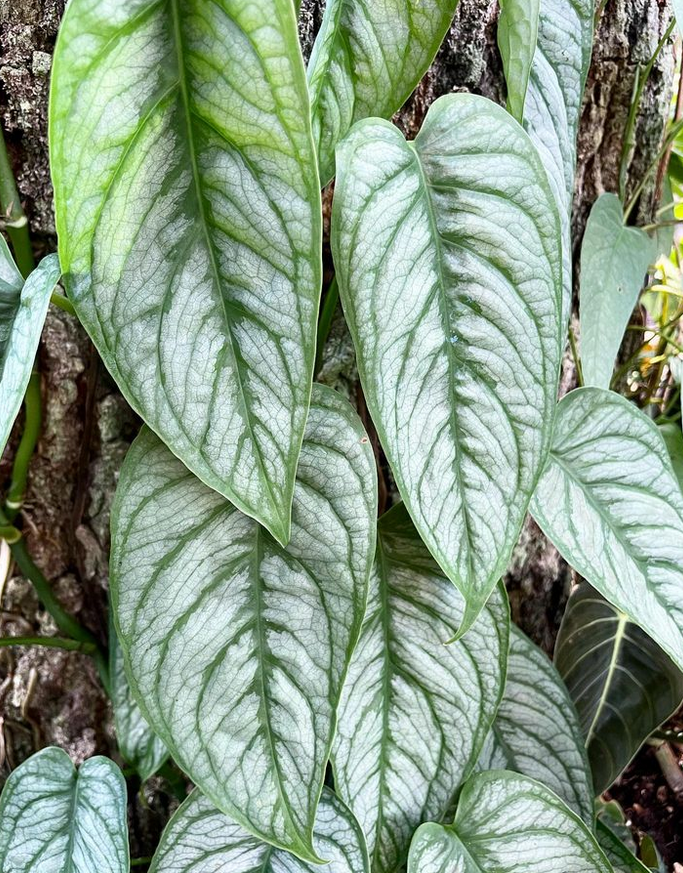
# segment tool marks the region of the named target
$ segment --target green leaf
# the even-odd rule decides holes
[[[0,869],[6,873],[129,873],[126,786],[119,768],[108,758],[94,756],[83,763],[77,772],[68,755],[59,748],[49,747],[33,755],[9,775],[0,800]]]
[[[504,771],[493,771],[475,776],[464,787],[458,805],[455,820],[451,827],[429,822],[418,829],[411,844],[407,873],[537,873],[613,873],[610,866],[586,825],[549,789],[534,780]]]
[[[168,747],[174,759],[219,808],[257,836],[310,861],[317,861],[312,844],[313,824],[331,741],[336,707],[350,655],[360,630],[375,545],[377,490],[373,450],[354,411],[335,391],[316,385],[299,464],[290,543],[285,550],[262,528],[190,474],[149,430],[142,431],[125,461],[113,510],[112,595],[117,626],[133,691],[146,718]]]
[[[332,873],[369,873],[369,863],[362,831],[350,811],[329,789],[325,788],[322,793],[315,824],[313,839],[317,853],[329,863],[321,869],[257,839],[216,809],[199,791],[195,790],[176,812],[165,829],[148,873],[204,873],[223,871],[231,873],[279,873],[285,869],[289,873],[311,873],[315,870],[323,869]]]
[[[321,280],[321,203],[305,76],[292,0],[189,2],[152,0],[71,0],[62,22],[52,75],[50,148],[61,261],[70,298],[110,372],[135,410],[197,476],[267,527],[280,542],[288,541],[293,487],[310,395]]]
[[[615,360],[631,315],[636,304],[649,266],[656,255],[654,240],[639,228],[624,226],[622,203],[615,194],[605,193],[595,201],[588,219],[581,249],[580,309],[581,321],[580,347],[584,384],[595,387],[609,388]]]
[[[571,595],[562,623],[556,646],[555,662],[567,685],[578,711],[592,769],[596,793],[604,791],[618,778],[650,734],[678,708],[683,698],[683,675],[666,654],[641,629],[584,582]],[[662,527],[661,535],[665,540],[669,533]]]
[[[539,15],[541,0],[501,0],[497,34],[497,41],[502,60],[507,89],[507,109],[518,122],[522,123],[524,115],[524,107],[532,64],[536,48],[538,35]]]
[[[0,235],[0,456],[5,448],[29,382],[51,295],[60,278],[59,260],[56,254],[48,255],[30,275],[25,282],[15,265],[4,239]]]
[[[370,116],[389,117],[402,106],[431,64],[451,23],[458,0],[384,0],[380,3],[363,0],[327,0],[323,21],[314,46],[308,69],[308,77],[312,109],[314,138],[318,147],[321,181],[324,185],[333,177],[335,170],[335,147],[346,135],[354,123]]]
[[[612,830],[599,819],[596,828],[597,841],[612,866],[614,873],[650,873],[649,868],[645,867],[629,850]]]
[[[591,776],[578,717],[571,699],[559,674],[546,655],[513,625],[505,690],[492,731],[494,749],[487,749],[489,767],[508,769],[537,780],[551,789],[592,828],[594,819],[593,796]]]
[[[492,597],[470,633],[448,646],[443,643],[457,632],[464,610],[463,598],[441,572],[420,539],[402,504],[380,519],[377,556],[362,634],[352,659],[342,697],[332,757],[336,789],[353,810],[363,828],[375,873],[390,873],[404,861],[413,831],[422,821],[443,816],[451,806],[457,790],[472,768],[493,720],[505,680],[509,618],[505,595],[499,591]]]
[[[570,393],[558,404],[552,450],[531,505],[532,514],[546,535],[579,574],[658,643],[681,668],[683,665],[683,498],[660,433],[652,421],[627,400],[613,392],[586,387]]]
[[[666,445],[676,478],[683,491],[683,433],[680,422],[667,422],[658,427]]]
[[[418,138],[411,144],[389,123],[373,119],[359,123],[338,150],[338,170],[333,209],[332,247],[345,314],[354,340],[364,394],[403,500],[428,548],[467,601],[461,632],[470,627],[506,568],[549,445],[560,355],[560,227],[546,174],[527,135],[502,108],[479,96],[459,94],[442,97],[431,106]]]

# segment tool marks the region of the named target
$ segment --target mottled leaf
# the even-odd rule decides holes
[[[267,527],[281,543],[288,541],[295,472],[309,403],[321,278],[321,204],[305,77],[292,1],[193,0],[71,0],[62,22],[52,75],[50,148],[61,261],[70,298],[110,371],[131,405],[197,476]]]
[[[374,458],[370,443],[351,407],[330,389],[316,385],[298,469],[290,544],[285,550],[260,526],[190,474],[149,430],[142,431],[125,461],[113,511],[112,594],[118,630],[132,687],[143,712],[178,763],[219,808],[257,836],[313,861],[312,830],[332,735],[336,707],[349,658],[360,629],[375,541],[377,496]]]
[[[522,123],[524,115],[524,107],[531,69],[536,49],[538,33],[539,15],[541,0],[501,0],[497,34],[497,41],[502,60],[507,89],[507,109],[518,122]]]
[[[596,835],[598,843],[612,866],[614,873],[650,873],[649,868],[645,867],[629,850],[612,830],[599,819],[596,828]]]
[[[464,611],[463,599],[439,569],[418,536],[402,504],[380,519],[378,549],[363,629],[350,665],[342,699],[332,757],[336,789],[354,812],[365,832],[374,873],[388,873],[404,862],[412,834],[420,822],[444,815],[452,804],[455,792],[472,768],[491,725],[504,686],[508,640],[508,620],[506,598],[499,592],[493,595],[470,632],[452,645],[443,644],[456,633]]]
[[[126,786],[121,772],[111,760],[103,757],[86,759],[77,772],[66,752],[51,746],[33,755],[10,774],[0,798],[0,869],[6,873],[129,873]]]
[[[584,581],[571,595],[562,623],[556,646],[555,662],[566,683],[578,711],[592,769],[596,794],[606,790],[624,770],[648,736],[678,708],[683,698],[683,674],[652,639]],[[661,537],[666,538],[667,532],[662,528]]]
[[[559,219],[543,166],[526,134],[502,108],[478,96],[459,94],[442,97],[431,106],[418,138],[411,144],[389,123],[372,119],[358,124],[338,150],[339,163],[333,209],[332,245],[344,310],[355,343],[365,396],[400,492],[424,542],[466,599],[462,633],[472,624],[507,565],[548,448],[559,368],[561,275]]]

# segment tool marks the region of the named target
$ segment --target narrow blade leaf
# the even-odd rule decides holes
[[[428,822],[418,829],[411,844],[407,873],[553,873],[612,873],[611,867],[587,826],[550,790],[534,780],[504,771],[494,771],[475,776],[465,785],[459,801],[454,823],[451,827]]]
[[[497,34],[497,41],[502,60],[507,89],[507,109],[518,122],[522,123],[524,115],[524,107],[531,69],[537,44],[540,6],[541,0],[501,0]]]
[[[311,873],[315,870],[323,869],[332,873],[369,873],[369,864],[362,831],[350,811],[327,787],[322,793],[314,827],[313,840],[316,852],[328,862],[324,868],[312,865],[257,839],[216,809],[207,798],[196,789],[176,812],[164,832],[148,873],[205,873],[223,871],[231,873],[281,873],[284,869],[290,873]]]
[[[584,582],[571,595],[561,626],[556,646],[555,662],[565,681],[578,711],[592,769],[596,793],[606,790],[621,774],[650,734],[678,708],[683,698],[683,674],[647,634]],[[661,536],[666,538],[667,532],[662,529]]]
[[[321,203],[304,70],[291,0],[263,0],[259,3],[143,0],[71,0],[62,23],[53,68],[51,103],[51,156],[61,259],[68,291],[79,316],[129,403],[198,477],[266,526],[281,543],[288,540],[295,472],[309,403],[321,278]]]
[[[103,757],[90,758],[83,763],[77,772],[68,755],[60,748],[50,747],[35,754],[10,774],[0,798],[0,869],[5,873],[94,873],[129,873],[126,786],[121,772],[111,760]]]
[[[538,524],[564,557],[590,584],[657,642],[681,668],[683,664],[683,500],[663,439],[654,423],[626,399],[612,392],[596,388],[584,388],[569,393],[558,406],[551,454],[532,501],[531,511]]]
[[[606,825],[598,819],[596,830],[597,841],[612,866],[614,873],[651,873],[650,869],[644,866],[629,850],[621,841],[617,835]]]
[[[388,873],[404,862],[414,828],[423,821],[443,816],[451,806],[456,791],[471,770],[494,717],[505,680],[509,622],[505,596],[499,592],[492,597],[469,634],[450,645],[443,645],[459,627],[464,609],[463,598],[438,569],[401,504],[380,520],[377,556],[363,629],[352,659],[342,697],[332,757],[336,789],[353,810],[363,828],[375,873]]]
[[[312,109],[314,138],[318,147],[321,183],[328,183],[335,172],[335,149],[354,123],[369,116],[389,117],[402,106],[429,67],[451,23],[458,0],[385,0],[381,3],[358,0],[328,0],[322,24],[314,46],[308,70]]]
[[[544,170],[528,137],[503,109],[480,97],[459,93],[440,98],[432,105],[416,142],[408,144],[396,128],[378,119],[359,123],[341,146],[333,209],[332,246],[345,314],[354,340],[365,397],[403,499],[426,545],[467,601],[461,633],[472,624],[507,565],[548,448],[559,368],[561,275],[559,221]]]
[[[316,385],[299,466],[290,544],[284,549],[258,525],[190,474],[148,429],[142,432],[125,461],[113,511],[112,592],[116,621],[132,687],[145,716],[187,774],[218,807],[257,836],[316,862],[312,841],[313,822],[331,741],[336,707],[349,658],[360,629],[375,541],[377,496],[373,451],[354,411],[332,390]]]

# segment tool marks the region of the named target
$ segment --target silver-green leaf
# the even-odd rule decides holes
[[[591,765],[596,793],[606,790],[621,774],[650,734],[679,707],[683,698],[683,674],[652,639],[584,581],[572,594],[562,621],[555,652],[555,662],[566,683],[578,711]],[[661,535],[665,539],[669,534],[662,528]]]
[[[465,785],[459,800],[454,823],[450,827],[434,823],[423,824],[417,831],[411,844],[407,873],[539,873],[612,873],[612,869],[589,829],[552,791],[534,780],[504,771],[492,771],[475,776]]]
[[[391,873],[404,861],[413,831],[423,821],[443,816],[451,806],[457,789],[473,767],[493,719],[504,686],[508,644],[508,609],[504,594],[495,592],[469,633],[450,646],[444,643],[456,633],[464,611],[463,598],[438,569],[401,504],[380,519],[377,556],[363,629],[352,659],[342,697],[332,759],[336,790],[352,809],[363,828],[375,873]]]
[[[66,752],[51,746],[33,755],[10,774],[0,798],[0,869],[6,873],[129,873],[126,785],[119,768],[108,758],[96,757],[86,760],[77,771]]]
[[[354,340],[365,396],[400,492],[424,542],[465,598],[462,633],[470,627],[506,568],[549,445],[560,358],[561,250],[559,218],[543,167],[527,135],[502,108],[479,96],[459,94],[442,97],[431,106],[417,140],[408,143],[394,126],[379,120],[360,121],[338,150],[338,169],[333,208],[332,246],[344,310]]]
[[[315,849],[328,863],[323,868],[303,861],[256,838],[215,808],[207,798],[196,789],[173,816],[163,834],[148,873],[220,873],[309,873],[323,869],[332,873],[369,873],[369,863],[362,831],[350,811],[329,789],[325,788],[320,799],[313,835]]]
[[[615,360],[629,320],[644,282],[648,267],[657,253],[654,242],[642,229],[625,226],[621,202],[615,194],[605,193],[596,200],[590,212],[583,239],[581,253],[580,296],[580,348],[584,385],[609,389]]]
[[[531,69],[537,45],[540,5],[542,0],[501,0],[497,32],[497,41],[502,60],[507,90],[507,109],[518,122],[522,123],[524,115],[524,107]]]
[[[615,393],[596,388],[584,388],[569,393],[558,405],[551,453],[530,507],[534,518],[565,559],[599,592],[646,632],[683,669],[683,498],[662,438],[655,424],[631,402]]]
[[[288,540],[296,466],[308,409],[315,349],[315,329],[321,286],[321,201],[306,82],[292,0],[262,0],[258,2],[179,0],[71,0],[62,21],[52,74],[50,139],[60,256],[70,298],[104,361],[133,408],[199,478],[265,525],[282,544]]]
[[[293,508],[292,537],[286,550],[256,523],[194,477],[148,429],[137,438],[124,464],[112,516],[112,595],[117,627],[134,693],[145,716],[181,766],[214,804],[257,836],[310,861],[317,860],[312,843],[313,823],[332,737],[336,707],[348,661],[361,626],[376,535],[377,489],[373,451],[359,420],[347,402],[330,389],[316,385],[298,469]]]
[[[47,255],[25,281],[16,267],[4,238],[0,235],[0,456],[4,450],[29,382],[51,295],[61,276],[58,255]]]
[[[666,422],[658,427],[666,445],[676,478],[683,491],[683,433],[680,422]]]
[[[363,0],[327,0],[323,21],[315,42],[308,69],[314,135],[319,155],[321,182],[326,185],[335,173],[335,149],[355,122],[370,116],[389,117],[401,107],[429,67],[449,27],[457,5],[457,0],[385,0],[378,2]]]

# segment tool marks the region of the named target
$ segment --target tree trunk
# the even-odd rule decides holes
[[[43,432],[31,470],[30,489],[22,520],[29,548],[66,607],[104,641],[105,637],[109,510],[121,462],[138,424],[102,367],[86,335],[71,316],[51,308],[39,351],[44,407]],[[52,649],[0,649],[0,777],[37,748],[54,742],[65,748],[77,763],[96,752],[116,756],[109,707],[89,658]],[[49,65],[64,0],[0,0],[0,115],[38,257],[55,246],[46,133]],[[670,20],[670,10],[656,0],[608,0],[599,25],[581,120],[574,219],[574,243],[577,248],[591,204],[602,190],[616,191],[622,144],[637,65],[647,63]],[[461,0],[454,22],[434,65],[395,120],[410,137],[415,135],[430,103],[443,93],[464,88],[503,102],[504,86],[496,40],[497,3],[484,0]],[[570,571],[530,520],[525,527],[506,579],[516,620],[550,652],[571,581]],[[629,188],[636,186],[658,151],[670,101],[674,67],[672,43],[663,49],[646,89],[637,125],[637,145],[629,163]],[[0,635],[51,633],[51,619],[40,609],[29,583],[15,573],[6,582],[0,605]],[[149,808],[137,797],[132,814],[133,856],[150,854],[171,805],[159,778],[144,786]],[[348,337],[338,317],[326,348],[323,378],[350,395],[364,412]],[[321,19],[323,0],[302,0],[301,38],[307,54]],[[651,219],[657,181],[649,182],[639,203],[639,219]],[[576,375],[567,356],[563,376],[563,390],[573,387]],[[0,465],[0,482],[6,481],[16,436]],[[388,499],[393,487],[387,473],[384,488]]]

